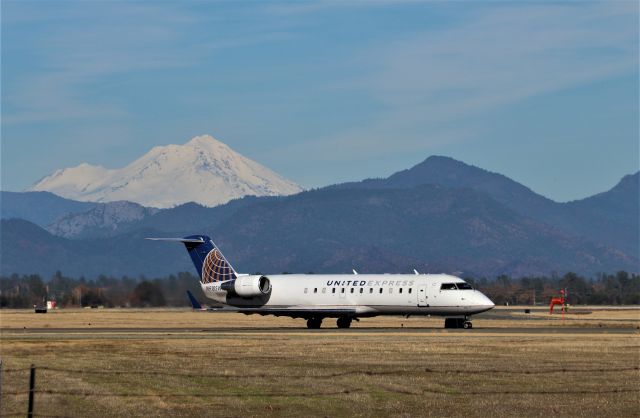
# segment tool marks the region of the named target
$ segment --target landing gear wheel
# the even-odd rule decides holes
[[[444,328],[448,329],[452,329],[461,328],[462,326],[462,321],[464,321],[460,318],[445,318]]]
[[[451,328],[456,329],[465,328],[463,329],[468,329],[472,328],[472,326],[471,322],[465,319],[461,318],[446,318],[445,321],[444,328],[451,329]]]
[[[309,318],[307,321],[307,327],[310,329],[320,329],[321,327],[322,322],[322,318]]]
[[[352,320],[351,318],[347,317],[341,317],[337,319],[337,327],[340,328],[350,328],[350,327]]]

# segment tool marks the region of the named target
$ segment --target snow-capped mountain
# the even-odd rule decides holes
[[[215,206],[243,196],[288,195],[302,191],[301,187],[256,162],[241,155],[223,143],[208,135],[196,136],[184,145],[171,145],[154,147],[147,153],[122,169],[109,169],[84,163],[76,167],[58,170],[42,179],[28,189],[28,191],[48,191],[63,197],[80,201],[107,202],[125,200],[152,207],[165,208],[192,201],[207,206]]]

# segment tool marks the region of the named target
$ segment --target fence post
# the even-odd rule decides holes
[[[1,357],[0,360],[0,411],[2,411],[2,386],[3,368],[3,362]]]
[[[34,403],[35,381],[35,367],[32,363],[30,370],[29,392],[28,413],[27,417],[29,418],[33,418]]]

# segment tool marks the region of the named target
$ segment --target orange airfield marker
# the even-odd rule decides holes
[[[564,322],[564,316],[566,308],[566,302],[565,291],[563,288],[560,292],[562,296],[552,298],[550,302],[550,315],[554,314],[553,313],[554,307],[556,305],[561,305],[562,309],[562,318]]]

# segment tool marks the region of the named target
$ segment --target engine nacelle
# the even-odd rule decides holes
[[[265,295],[271,292],[271,287],[270,280],[265,276],[250,275],[248,276],[241,276],[236,278],[233,283],[233,292],[242,297],[251,297]]]

